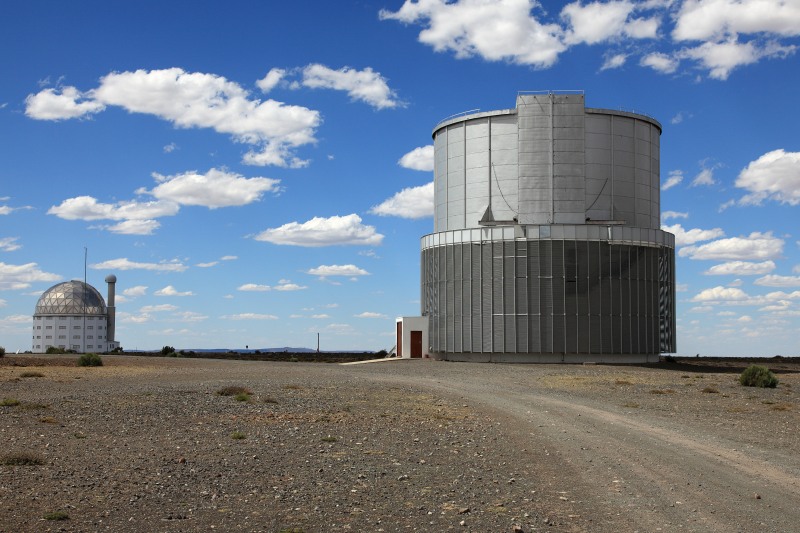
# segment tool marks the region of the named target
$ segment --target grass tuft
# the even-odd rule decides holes
[[[706,386],[708,387],[703,388],[701,392],[706,393],[718,393],[720,392],[716,387],[710,386]]]
[[[215,392],[217,395],[224,396],[233,396],[237,397],[240,395],[252,395],[252,391],[246,387],[240,386],[227,386]]]
[[[246,438],[246,434],[242,432],[237,430],[238,431],[234,431],[231,435],[231,438],[235,440],[242,440]]]
[[[11,407],[18,406],[20,405],[20,401],[16,399],[12,398],[3,398],[0,402],[0,407]]]
[[[40,372],[34,371],[25,371],[20,374],[20,377],[25,378],[31,378],[44,377],[44,374]]]
[[[329,435],[325,437],[320,438],[322,442],[327,442],[331,443],[336,442],[339,440],[337,438]]]
[[[40,455],[30,452],[19,452],[15,453],[7,454],[0,458],[0,464],[7,466],[35,466],[44,464],[44,460]]]
[[[54,512],[47,513],[42,517],[46,520],[57,521],[69,520],[69,516],[66,512],[60,511],[56,511]]]

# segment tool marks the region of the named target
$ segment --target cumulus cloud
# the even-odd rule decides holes
[[[642,57],[639,65],[651,68],[661,73],[668,74],[674,73],[677,69],[680,63],[680,60],[660,52],[653,52]]]
[[[764,275],[774,270],[776,266],[773,261],[769,260],[764,262],[731,261],[711,267],[704,273],[708,275],[734,275],[738,276],[749,275]]]
[[[754,281],[754,285],[774,287],[800,287],[800,276],[766,275]]]
[[[628,56],[625,54],[614,54],[606,56],[603,64],[600,69],[602,71],[614,69],[622,67],[625,63]]]
[[[423,147],[418,147],[402,156],[398,162],[398,164],[402,167],[414,170],[433,172],[434,166],[434,149],[433,145],[428,145]]]
[[[170,201],[155,201],[147,202],[125,201],[110,204],[102,203],[90,196],[79,196],[62,201],[60,205],[51,207],[47,213],[66,220],[82,220],[86,221],[101,220],[145,220],[174,215],[180,210],[178,204]]]
[[[0,251],[9,252],[19,250],[22,246],[17,243],[20,237],[5,237],[0,239]]]
[[[152,235],[161,226],[160,222],[153,220],[126,220],[113,225],[98,226],[99,228],[108,230],[113,233],[131,235]]]
[[[286,74],[286,69],[274,68],[269,71],[265,77],[256,82],[257,87],[264,93],[270,92],[283,79]]]
[[[749,298],[747,294],[739,288],[733,288],[717,286],[717,287],[706,289],[702,291],[692,298],[692,301],[699,302],[741,301],[743,301]]]
[[[305,67],[302,72],[302,85],[311,88],[322,88],[346,91],[353,100],[360,100],[378,109],[394,108],[402,105],[395,93],[389,86],[386,79],[379,73],[368,67],[362,70],[345,67],[335,70],[320,64],[312,64]]]
[[[160,200],[182,205],[204,206],[213,209],[225,207],[246,205],[260,200],[264,193],[278,191],[280,180],[262,177],[247,178],[237,173],[212,168],[205,174],[192,171],[169,176],[153,173],[154,180],[159,184],[151,190],[142,189],[136,190],[137,194],[149,194]]]
[[[800,36],[800,5],[793,1],[781,0],[685,0],[681,5],[672,35],[675,40],[704,40],[721,38],[729,35],[740,34],[767,33],[785,36]]]
[[[504,0],[492,2],[468,0],[448,4],[445,0],[431,0],[416,2],[407,0],[396,12],[381,10],[379,15],[382,20],[394,20],[408,24],[418,24],[427,26],[419,34],[419,41],[432,47],[437,52],[452,51],[458,59],[478,56],[489,61],[504,61],[543,68],[551,66],[556,62],[560,53],[568,48],[563,41],[564,30],[556,23],[542,24],[530,13],[537,4],[531,0]]]
[[[759,205],[765,200],[771,200],[794,206],[800,205],[800,152],[787,152],[782,149],[778,149],[767,153],[748,164],[746,168],[742,170],[736,180],[735,185],[740,188],[747,190],[748,194],[741,199],[740,203],[746,205]]]
[[[776,259],[782,256],[784,240],[773,236],[771,232],[762,233],[754,232],[746,237],[736,237],[718,240],[699,246],[690,246],[682,248],[679,252],[679,256],[702,260],[763,260]]]
[[[144,306],[140,309],[140,313],[144,314],[148,314],[156,312],[168,312],[177,310],[178,308],[177,306],[170,304],[160,304],[158,305],[152,305]]]
[[[676,224],[669,226],[662,225],[662,230],[675,234],[675,242],[676,246],[685,246],[700,242],[718,238],[724,236],[724,231],[720,228],[715,228],[708,230],[700,229],[696,228],[688,230],[684,229],[681,224]]]
[[[241,314],[227,315],[220,317],[228,320],[277,320],[279,317],[269,314],[247,313],[239,313]]]
[[[0,290],[14,290],[27,289],[35,282],[54,282],[62,279],[60,275],[55,274],[42,271],[39,267],[37,263],[28,263],[20,265],[13,265],[0,262]]]
[[[168,285],[161,289],[154,292],[154,295],[159,296],[177,296],[181,297],[186,296],[193,296],[193,293],[191,291],[181,292],[176,290],[172,285]]]
[[[593,2],[583,5],[578,1],[566,5],[561,12],[561,17],[567,22],[568,26],[564,36],[564,42],[570,45],[583,43],[590,44],[595,44],[624,36],[637,39],[642,38],[656,38],[660,20],[655,17],[648,19],[631,17],[635,9],[635,4],[627,1]]]
[[[797,46],[782,44],[780,40],[800,35],[800,9],[794,0],[656,0],[648,1],[618,0],[568,3],[558,13],[548,14],[540,3],[532,0],[406,0],[397,11],[381,10],[380,19],[422,26],[418,39],[438,52],[452,52],[459,59],[477,56],[489,61],[504,61],[546,69],[555,64],[561,54],[577,45],[600,46],[612,45],[652,50],[637,43],[644,38],[660,42],[665,50],[640,52],[639,64],[665,74],[675,73],[685,59],[708,71],[711,78],[725,80],[733,69],[767,58],[784,58],[796,51]],[[606,54],[601,70],[620,67],[632,54]]]
[[[125,289],[121,292],[126,296],[131,297],[137,297],[144,296],[148,287],[142,285],[138,285]]]
[[[373,226],[363,224],[361,219],[356,213],[344,216],[334,216],[327,218],[315,217],[305,223],[291,222],[277,228],[268,229],[255,236],[255,240],[269,242],[274,244],[310,247],[316,247],[336,245],[362,245],[371,246],[380,244],[384,236],[376,232]]]
[[[432,182],[421,186],[406,188],[402,190],[380,204],[372,207],[369,212],[381,216],[397,216],[402,218],[415,219],[423,218],[432,216],[434,212],[434,184]]]
[[[28,117],[40,120],[62,120],[76,118],[82,118],[103,111],[106,106],[102,103],[94,100],[90,94],[81,93],[76,87],[66,86],[59,90],[52,88],[45,89],[36,94],[28,95],[25,101],[26,105],[25,113]]]
[[[99,87],[83,93],[72,87],[57,89],[46,89],[26,99],[26,115],[41,120],[57,120],[83,117],[101,111],[108,106],[118,106],[132,113],[150,114],[168,121],[180,128],[210,128],[220,133],[231,135],[235,141],[246,143],[255,147],[243,157],[246,164],[300,167],[308,163],[293,156],[296,148],[316,142],[314,135],[321,120],[318,112],[304,107],[288,105],[270,99],[263,101],[250,98],[248,92],[236,83],[214,74],[186,72],[178,67],[165,70],[113,72],[101,78]]]
[[[668,190],[681,183],[683,179],[683,172],[680,170],[674,170],[670,171],[667,179],[662,185],[660,190],[664,191]]]
[[[277,291],[282,291],[289,292],[293,291],[304,290],[309,287],[293,283],[287,280],[281,280],[278,285],[274,286],[273,289]]]
[[[364,312],[353,316],[357,318],[371,318],[384,319],[388,318],[387,315],[381,313],[373,312]]]
[[[307,271],[308,274],[325,278],[334,276],[355,277],[369,275],[369,272],[352,264],[345,265],[320,265],[319,267],[313,268]]]
[[[158,263],[135,262],[131,261],[127,258],[120,258],[89,265],[90,268],[100,270],[104,269],[109,270],[140,270],[170,272],[183,272],[189,268],[177,260],[165,261]]]
[[[247,283],[238,287],[237,290],[247,292],[266,292],[271,290],[271,287],[267,285],[256,284],[252,283]]]
[[[685,219],[688,218],[688,213],[684,212],[668,211],[670,210],[662,212],[661,216],[661,220],[664,221],[672,219],[676,219],[681,218]]]
[[[198,263],[194,266],[196,266],[200,268],[210,268],[215,266],[220,263],[217,261],[212,261],[210,262]]]

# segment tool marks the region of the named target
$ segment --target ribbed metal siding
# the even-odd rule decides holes
[[[674,250],[664,247],[611,244],[600,241],[561,240],[519,240],[433,246],[422,251],[423,311],[429,318],[431,350],[435,352],[456,353],[656,354],[675,350]]]

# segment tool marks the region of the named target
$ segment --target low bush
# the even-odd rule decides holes
[[[25,371],[20,374],[21,379],[22,378],[28,378],[45,377],[43,376],[45,375],[40,372],[36,371]]]
[[[237,397],[241,395],[246,395],[248,396],[252,394],[251,390],[245,387],[241,386],[227,386],[215,392],[217,395],[224,396],[233,396]]]
[[[0,346],[0,357],[4,357],[5,355],[5,348],[2,346]]]
[[[77,362],[78,366],[87,367],[92,367],[103,366],[103,363],[101,357],[95,353],[88,353],[80,356]]]
[[[51,512],[44,514],[43,518],[46,520],[57,521],[61,521],[69,519],[69,515],[65,512],[61,511],[54,511],[56,512]]]
[[[242,440],[246,438],[246,434],[240,431],[235,431],[231,434],[231,438],[235,440]]]
[[[12,398],[3,398],[0,402],[0,407],[11,407],[18,406],[20,405],[20,401],[16,399]]]
[[[46,350],[46,354],[63,354],[67,353],[65,349],[55,346],[49,346]]]
[[[169,356],[173,354],[175,354],[176,351],[174,347],[167,345],[165,345],[161,350],[161,354],[165,356]]]
[[[767,368],[759,365],[751,365],[741,373],[739,380],[740,384],[744,386],[767,388],[775,388],[779,382],[777,377]]]

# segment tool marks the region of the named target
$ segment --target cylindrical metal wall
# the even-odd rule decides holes
[[[519,93],[515,109],[476,113],[443,121],[434,130],[434,233],[422,239],[422,314],[429,318],[429,351],[453,360],[530,361],[651,361],[676,349],[675,318],[674,235],[660,231],[660,123],[649,117],[629,112],[585,108],[583,93]]]

